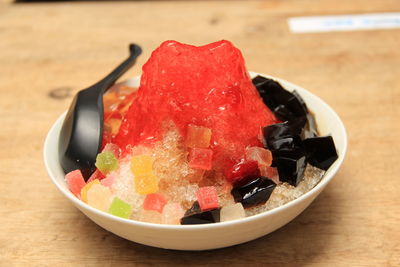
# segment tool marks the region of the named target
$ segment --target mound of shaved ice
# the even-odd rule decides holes
[[[166,41],[152,53],[151,57],[143,67],[140,87],[136,98],[125,115],[118,133],[113,141],[127,153],[128,148],[141,144],[148,145],[161,140],[164,133],[162,125],[166,121],[172,121],[179,130],[182,136],[186,135],[188,125],[192,124],[209,128],[212,132],[210,147],[213,151],[213,164],[214,168],[238,161],[243,157],[246,146],[261,146],[258,136],[260,132],[260,127],[278,122],[275,117],[262,101],[247,72],[241,52],[228,41],[221,41],[198,47],[173,41]]]

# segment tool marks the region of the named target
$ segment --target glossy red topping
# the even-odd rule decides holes
[[[184,44],[174,41],[166,41],[152,53],[151,57],[143,67],[141,82],[137,97],[126,114],[118,133],[113,142],[126,151],[127,147],[142,144],[149,144],[161,139],[164,130],[163,123],[167,121],[173,121],[182,134],[186,136],[186,129],[189,124],[210,128],[212,132],[210,147],[213,151],[213,166],[226,166],[227,162],[238,162],[244,155],[246,146],[261,146],[258,136],[260,132],[260,127],[278,122],[275,117],[262,101],[247,72],[241,52],[228,41],[221,41],[198,47]]]

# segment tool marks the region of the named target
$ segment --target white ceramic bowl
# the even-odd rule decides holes
[[[61,115],[49,131],[44,146],[44,160],[47,171],[51,179],[64,196],[68,199],[80,210],[98,225],[117,235],[132,241],[151,246],[170,249],[185,250],[203,250],[220,248],[230,246],[252,240],[267,234],[283,226],[292,220],[304,210],[319,194],[331,180],[343,162],[347,147],[347,138],[344,126],[337,114],[321,99],[302,88],[278,78],[270,77],[278,81],[288,90],[296,90],[304,99],[310,110],[315,113],[319,130],[322,135],[331,134],[335,142],[339,157],[326,173],[322,180],[311,190],[297,199],[275,209],[253,216],[238,220],[211,224],[193,225],[165,225],[148,223],[120,218],[93,208],[75,197],[69,190],[64,180],[64,174],[59,162],[58,153],[58,146],[59,134],[65,114]],[[129,85],[138,86],[140,77],[136,77],[127,81]],[[252,77],[257,73],[251,73]]]

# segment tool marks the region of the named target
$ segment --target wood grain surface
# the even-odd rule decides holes
[[[309,0],[229,1],[147,1],[71,2],[14,4],[8,0],[0,2],[0,150],[0,266],[168,266],[184,265],[219,266],[224,265],[287,266],[400,266],[400,145],[400,29],[308,34],[293,34],[288,30],[287,19],[292,16],[365,13],[374,12],[400,12],[400,2],[396,0],[313,1]],[[155,47],[168,38],[198,45],[222,39],[230,40],[243,51],[249,69],[283,78],[306,88],[322,98],[334,108],[344,121],[349,135],[349,150],[344,164],[335,178],[309,208],[297,218],[279,230],[252,242],[219,250],[199,252],[172,251],[148,247],[122,239],[100,228],[69,203],[57,190],[48,177],[43,165],[42,150],[45,135],[55,120],[69,105],[73,94],[97,81],[127,55],[127,43],[136,42],[146,49],[138,64],[142,65]],[[141,68],[137,67],[124,77],[140,74]]]

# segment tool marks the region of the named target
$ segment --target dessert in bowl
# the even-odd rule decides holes
[[[199,119],[183,124],[185,116],[172,121],[177,127],[167,125],[167,134],[163,133],[158,136],[152,132],[155,142],[145,143],[150,135],[142,134],[126,138],[124,142],[116,142],[119,148],[129,146],[128,150],[115,153],[119,169],[129,169],[123,172],[115,169],[107,170],[99,165],[103,176],[93,177],[91,181],[83,181],[80,190],[72,190],[68,178],[64,179],[65,174],[58,160],[58,140],[64,115],[60,117],[51,129],[46,140],[44,151],[45,163],[49,174],[59,190],[85,214],[100,226],[122,237],[143,244],[170,249],[197,250],[218,248],[246,242],[266,234],[284,225],[306,208],[334,176],[343,161],[347,145],[347,139],[343,124],[335,112],[320,99],[304,89],[280,79],[254,73],[250,74],[256,87],[271,81],[278,83],[289,92],[295,91],[308,108],[314,114],[320,136],[328,136],[335,142],[337,159],[331,161],[324,172],[314,171],[315,166],[322,163],[307,155],[307,162],[303,162],[302,157],[298,157],[295,162],[299,172],[288,174],[279,169],[280,152],[275,150],[269,126],[278,124],[285,128],[287,124],[272,115],[269,125],[265,125],[262,137],[255,136],[256,140],[249,138],[251,146],[244,141],[247,133],[241,135],[241,141],[230,152],[238,158],[228,161],[225,153],[221,153],[221,141],[217,138],[203,138],[205,133],[212,136],[219,130],[215,128],[214,123],[202,123]],[[178,192],[177,187],[161,185],[140,188],[140,183],[135,184],[135,179],[141,176],[140,172],[148,159],[154,156],[154,168],[161,164],[158,150],[170,155],[177,147],[168,142],[165,149],[165,136],[170,136],[169,140],[183,140],[183,145],[178,146],[187,158],[183,166],[187,169],[188,185],[193,187],[185,198],[179,198],[186,193]],[[209,105],[211,110],[214,103],[222,113],[225,109],[234,109],[236,104],[245,102],[234,88],[222,94],[228,101],[218,103],[220,94]],[[210,161],[191,161],[191,153],[198,151],[213,155],[210,168]],[[128,177],[130,189],[137,192],[126,194],[126,184],[121,180],[115,184],[120,177],[109,179],[117,174]],[[271,148],[275,162],[266,162],[265,157],[253,157]],[[106,201],[101,204],[93,202],[98,194],[105,191],[109,194]],[[211,171],[214,175],[218,171],[224,175],[226,179],[213,185]],[[128,86],[137,88],[140,84],[140,76],[124,82]],[[149,124],[157,125],[155,121],[160,117],[148,115]],[[190,143],[192,132],[199,133],[201,137]],[[143,126],[140,132],[150,132],[156,128]],[[155,177],[163,179],[159,169],[154,169]],[[151,85],[151,80],[144,67],[146,83]],[[134,110],[129,114],[138,114],[131,117],[141,116],[140,111]],[[121,121],[121,127],[129,128],[126,122]],[[105,152],[110,152],[112,147],[105,145]],[[178,193],[172,195],[165,191],[169,189]],[[239,78],[250,80],[246,73]],[[213,169],[216,164],[224,167],[217,170]],[[251,83],[242,82],[251,89]],[[93,183],[99,190],[93,190]],[[212,114],[207,116],[212,122]],[[303,141],[312,137],[302,137]],[[180,130],[186,127],[193,127],[185,130]],[[123,209],[129,206],[129,212]],[[165,216],[167,209],[170,216]],[[263,104],[262,100],[255,106]],[[178,169],[183,165],[177,163]],[[219,133],[225,133],[224,129]]]

